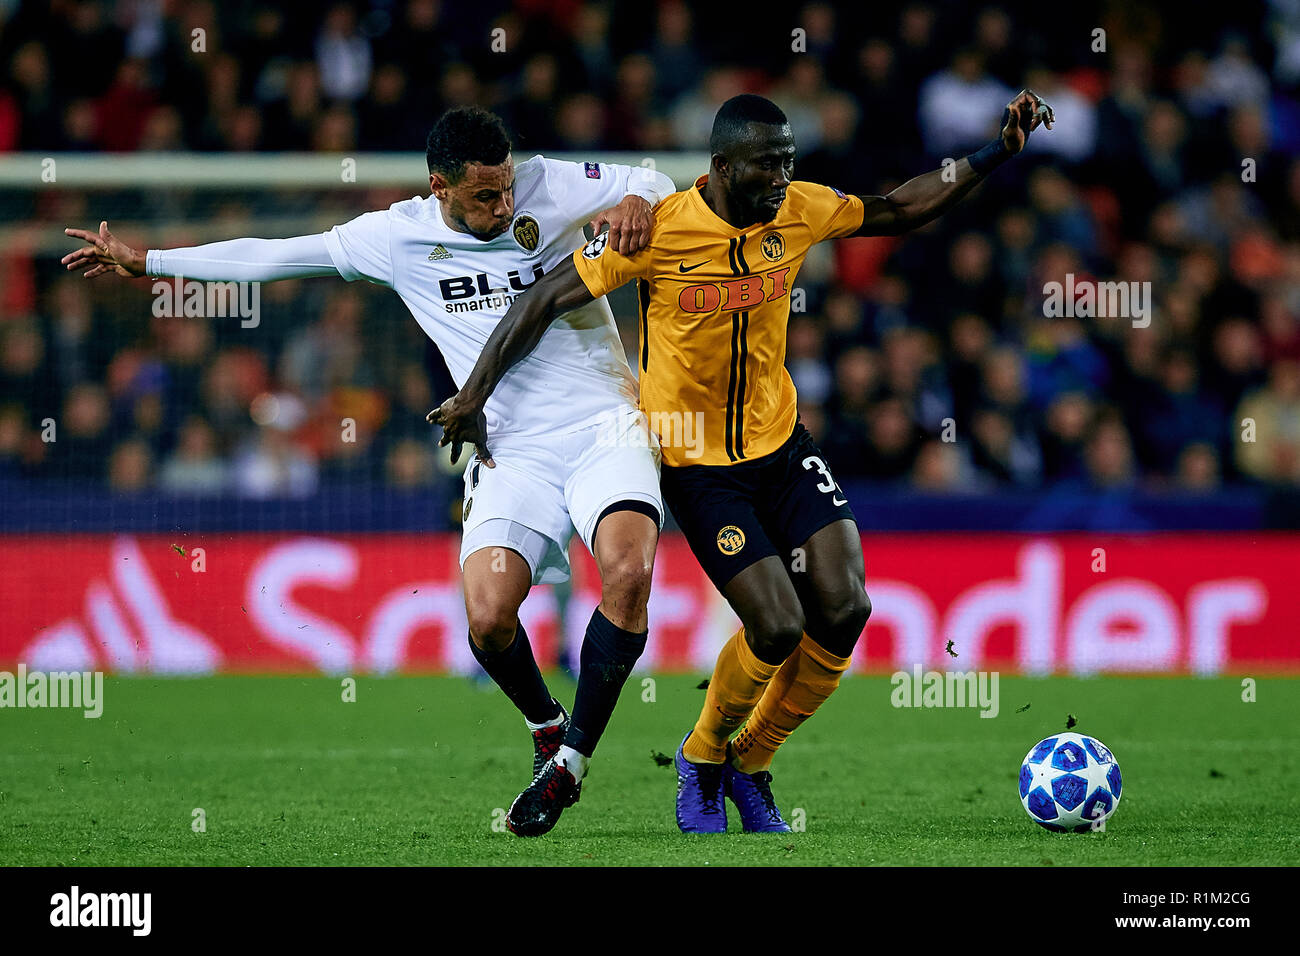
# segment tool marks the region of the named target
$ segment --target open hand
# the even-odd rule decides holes
[[[128,277],[144,276],[146,264],[146,252],[135,249],[120,241],[109,231],[107,222],[102,220],[98,233],[72,228],[64,228],[65,235],[91,243],[63,257],[61,261],[70,272],[87,267],[84,277],[89,278],[111,272]]]

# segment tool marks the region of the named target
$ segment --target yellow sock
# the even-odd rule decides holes
[[[805,634],[799,646],[781,668],[777,676],[767,687],[745,726],[732,743],[738,769],[750,773],[768,769],[779,746],[833,693],[850,664],[850,659],[833,655]]]
[[[725,761],[727,741],[735,730],[750,714],[780,666],[761,661],[747,644],[742,627],[724,646],[719,655],[708,688],[705,703],[699,718],[683,749],[684,756],[692,763],[721,763]]]

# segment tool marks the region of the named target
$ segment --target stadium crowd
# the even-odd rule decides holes
[[[704,150],[715,106],[744,89],[766,93],[788,112],[800,151],[795,177],[875,194],[988,142],[1006,101],[1027,85],[1055,107],[1058,123],[944,219],[904,239],[849,240],[823,246],[799,277],[786,359],[808,424],[840,479],[867,479],[941,492],[1058,486],[1211,490],[1229,482],[1300,486],[1300,2],[1242,0],[1182,17],[1150,2],[1055,6],[1015,2],[971,8],[958,3],[809,4],[733,43],[728,5],[524,0],[466,5],[427,0],[311,5],[183,0],[0,2],[0,152],[201,150],[206,152],[420,150],[430,123],[444,107],[475,103],[501,112],[521,153]],[[126,297],[62,272],[51,255],[7,261],[0,293],[0,476],[102,482],[122,491],[302,496],[327,481],[380,481],[413,489],[446,481],[425,415],[451,386],[422,334],[390,292],[323,279],[263,287],[261,327],[242,333],[237,322],[152,316],[146,289]],[[1145,316],[1048,316],[1045,287],[1065,282],[1132,282],[1152,295]],[[635,338],[635,310],[619,299],[626,337]],[[27,225],[59,229],[45,218],[36,204]]]

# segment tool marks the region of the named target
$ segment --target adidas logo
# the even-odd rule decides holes
[[[446,250],[442,244],[437,244],[428,256],[428,261],[438,261],[453,258],[452,254]]]

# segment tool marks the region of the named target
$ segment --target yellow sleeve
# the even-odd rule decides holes
[[[862,226],[865,212],[863,203],[857,196],[846,194],[837,189],[810,183],[791,184],[791,189],[799,187],[805,203],[805,215],[818,241],[851,235]]]
[[[648,246],[634,256],[628,257],[608,246],[608,233],[601,233],[572,255],[576,270],[593,297],[598,298],[634,279],[649,277],[651,252]]]

